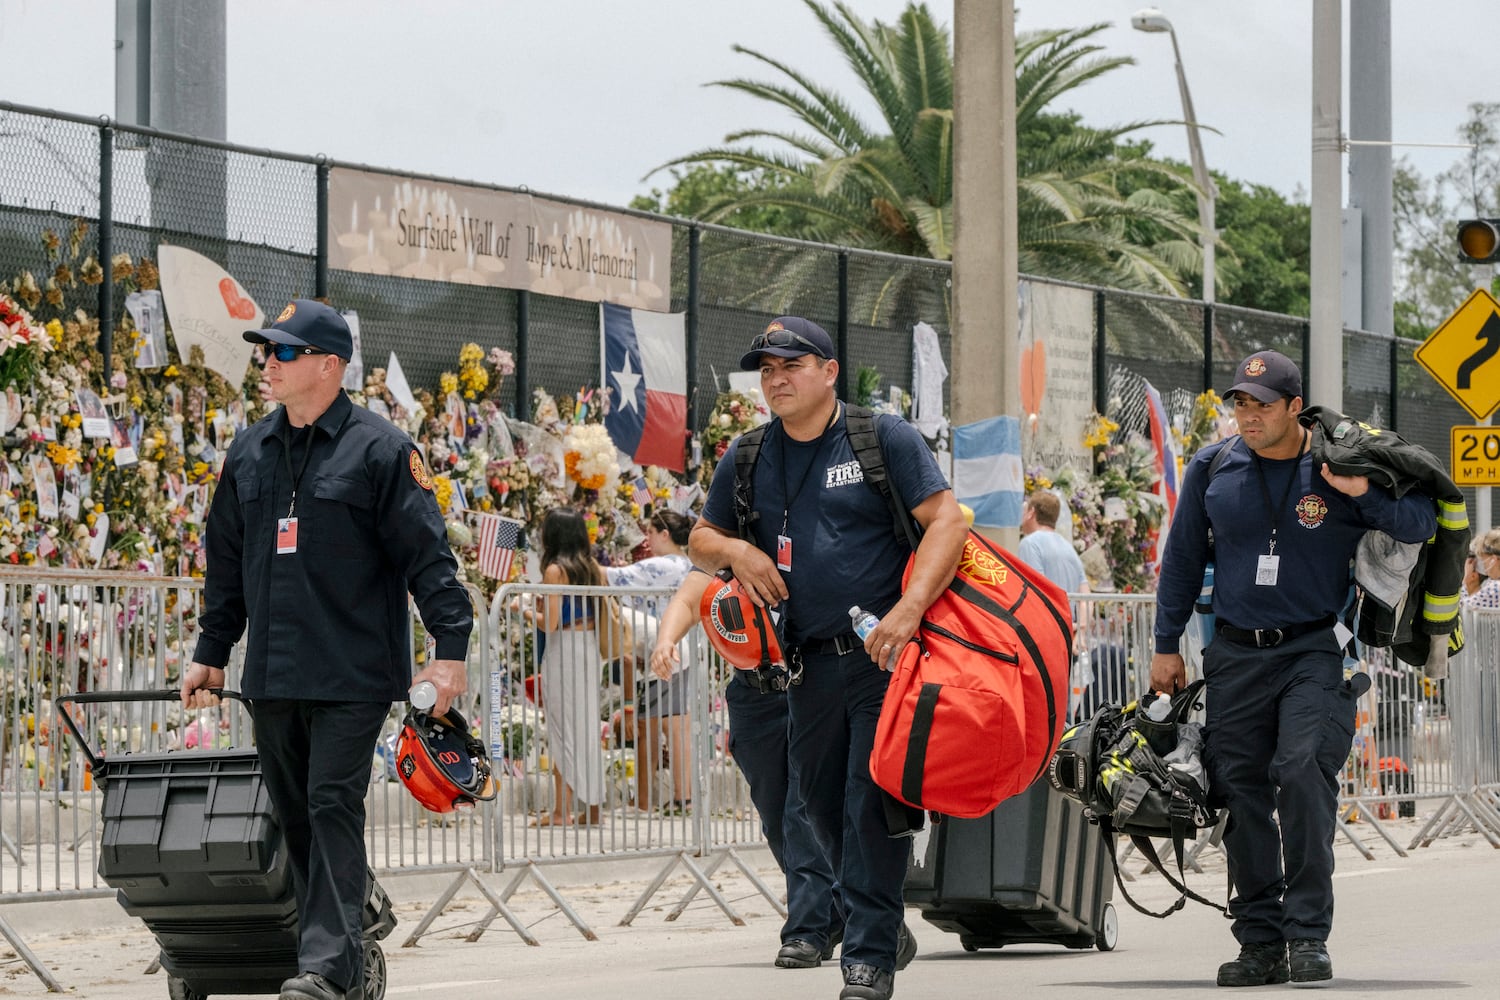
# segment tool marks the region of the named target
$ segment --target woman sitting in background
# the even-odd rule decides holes
[[[1500,608],[1500,527],[1488,531],[1475,542],[1472,555],[1467,560],[1465,566],[1463,606],[1474,608]]]

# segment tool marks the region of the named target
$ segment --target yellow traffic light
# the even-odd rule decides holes
[[[1472,219],[1460,222],[1456,235],[1460,250],[1460,260],[1471,263],[1488,263],[1500,260],[1500,220],[1492,219]]]

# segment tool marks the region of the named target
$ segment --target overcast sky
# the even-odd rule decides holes
[[[728,131],[744,127],[785,128],[789,120],[772,106],[704,83],[732,76],[772,79],[769,69],[730,50],[737,43],[760,51],[845,94],[856,94],[853,78],[800,0],[638,0],[526,0],[234,0],[228,13],[228,138],[233,142],[563,194],[618,205],[666,178],[641,179],[651,168],[673,157],[719,142]],[[1210,168],[1293,195],[1310,187],[1311,0],[1174,0],[1163,7],[1176,29],[1198,117],[1224,134],[1203,137]],[[1393,0],[1393,138],[1409,142],[1453,142],[1471,101],[1500,100],[1495,66],[1500,7],[1496,0]],[[0,0],[0,99],[91,115],[113,114],[113,0]],[[1135,0],[1037,0],[1020,6],[1019,30],[1113,22],[1098,38],[1110,54],[1132,55],[1138,62],[1078,91],[1069,101],[1088,123],[1102,125],[1181,115],[1169,37],[1130,29]],[[1397,150],[1429,175],[1455,162],[1461,150]],[[1184,129],[1178,125],[1149,131],[1161,154],[1186,160]],[[906,5],[898,0],[854,0],[863,15],[890,20]],[[935,19],[951,26],[953,0],[932,0]]]

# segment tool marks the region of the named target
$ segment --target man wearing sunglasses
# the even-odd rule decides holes
[[[844,981],[840,1000],[887,1000],[893,993],[893,975],[914,957],[916,945],[903,921],[903,886],[910,850],[910,839],[890,837],[880,791],[870,777],[868,762],[889,672],[929,606],[954,577],[967,526],[951,490],[918,431],[897,416],[878,417],[876,429],[891,488],[924,530],[905,593],[901,579],[911,547],[894,532],[888,504],[862,474],[835,389],[839,368],[828,333],[806,318],[786,316],[773,320],[741,359],[742,369],[760,371],[762,393],[776,419],[765,434],[752,475],[754,509],[747,539],[740,539],[734,503],[737,439],[718,464],[702,516],[690,537],[690,555],[705,570],[731,569],[760,605],[783,604],[787,647],[801,677],[787,692],[791,731],[789,753],[814,831],[829,851],[847,920],[840,959]],[[847,609],[855,603],[881,619],[863,641],[853,633]]]
[[[362,913],[367,893],[364,800],[377,739],[392,702],[403,700],[414,681],[431,680],[438,692],[434,713],[443,714],[466,687],[465,659],[473,615],[421,455],[405,433],[372,412],[353,405],[340,386],[354,347],[348,325],[335,309],[301,298],[288,305],[272,325],[243,335],[266,350],[264,378],[281,407],[237,436],[227,454],[207,520],[205,600],[196,651],[180,687],[185,708],[212,706],[233,646],[247,635],[241,691],[253,703],[255,735],[267,791],[283,826],[299,916],[299,974],[283,983],[279,1000],[338,1000],[363,991]],[[411,594],[436,645],[434,660],[413,679],[407,593]]]

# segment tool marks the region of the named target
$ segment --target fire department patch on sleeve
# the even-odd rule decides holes
[[[409,456],[409,466],[412,477],[420,487],[430,492],[433,488],[433,480],[418,451],[412,450]]]

